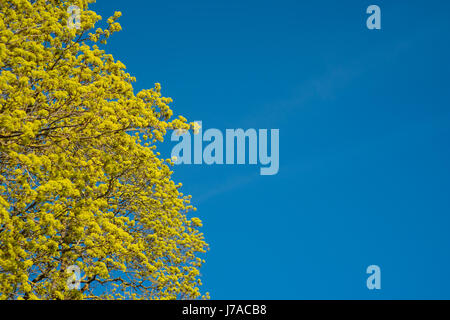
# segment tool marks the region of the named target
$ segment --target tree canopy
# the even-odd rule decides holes
[[[164,159],[155,149],[169,130],[189,130],[196,126],[181,116],[172,119],[171,99],[161,96],[161,85],[135,93],[133,89],[134,78],[126,72],[125,65],[100,49],[113,33],[121,30],[118,11],[108,19],[104,27],[95,29],[102,17],[87,8],[93,0],[64,1],[56,0],[0,0],[0,299],[115,299],[120,298],[167,299],[200,297],[199,269],[204,261],[201,257],[208,247],[199,228],[203,225],[198,218],[188,216],[195,209],[171,177],[172,159]],[[71,4],[81,8],[80,28],[68,28],[68,8]],[[75,265],[81,272],[79,290],[68,287],[68,270]]]

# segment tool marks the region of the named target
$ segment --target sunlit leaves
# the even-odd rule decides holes
[[[198,254],[207,250],[203,236],[198,230],[202,222],[196,217],[187,218],[193,208],[188,197],[179,192],[180,185],[171,180],[171,159],[163,160],[155,150],[155,142],[163,140],[168,130],[195,129],[183,116],[168,122],[174,113],[169,106],[172,100],[161,95],[161,85],[135,93],[131,84],[136,80],[125,71],[125,66],[94,43],[105,43],[111,34],[121,29],[118,22],[119,12],[107,20],[105,29],[94,27],[102,18],[87,8],[90,1],[0,0],[0,298],[5,299],[162,298],[199,298],[199,268],[203,262]],[[78,265],[82,275],[80,290],[68,290],[65,270],[72,265]],[[67,8],[70,4],[81,7],[81,28],[77,30],[67,28]]]

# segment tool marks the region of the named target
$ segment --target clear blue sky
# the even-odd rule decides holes
[[[137,78],[136,89],[151,88],[155,82],[161,82],[164,95],[172,97],[174,111],[192,120],[202,120],[204,128],[269,128],[280,128],[280,172],[273,176],[259,176],[259,166],[182,165],[175,167],[174,180],[183,182],[183,192],[192,195],[204,224],[203,231],[210,246],[202,272],[203,289],[216,299],[383,299],[450,298],[450,153],[449,149],[450,127],[450,1],[445,1],[279,0],[202,0],[138,1],[99,0],[91,7],[105,18],[120,10],[123,31],[112,37],[106,49],[126,65],[129,72]],[[367,30],[365,9],[373,3],[381,7],[382,30]],[[369,291],[366,286],[366,267],[372,264],[381,266],[381,291]],[[167,140],[163,148],[168,156],[174,143]]]

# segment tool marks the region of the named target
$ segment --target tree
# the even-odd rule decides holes
[[[100,299],[133,298],[154,299],[199,298],[199,269],[204,261],[201,257],[208,247],[199,229],[202,225],[198,218],[188,218],[188,212],[195,209],[190,203],[191,196],[184,196],[171,178],[172,159],[163,160],[155,149],[168,130],[191,130],[195,125],[180,117],[169,121],[173,114],[169,104],[173,101],[161,95],[160,86],[134,93],[132,83],[136,80],[125,71],[125,66],[98,47],[104,44],[111,34],[122,29],[117,21],[121,14],[116,12],[102,29],[93,30],[101,17],[87,7],[93,0],[64,1],[54,0],[0,0],[0,299]],[[68,9],[73,4],[81,9],[81,26],[70,29]],[[66,271],[81,270],[79,290],[70,285],[73,279]]]

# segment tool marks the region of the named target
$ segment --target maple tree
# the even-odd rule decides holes
[[[135,93],[132,85],[135,80],[125,69],[124,65],[100,48],[113,33],[121,30],[118,11],[108,19],[103,29],[94,27],[102,18],[88,7],[92,0],[65,1],[51,0],[0,0],[0,299],[114,299],[118,298],[167,299],[200,297],[199,269],[204,261],[200,255],[208,249],[200,229],[202,225],[200,219],[188,216],[193,207],[190,202],[191,197],[181,194],[180,186],[171,179],[173,160],[163,158],[156,150],[156,143],[170,130],[190,130],[196,126],[181,116],[172,120],[171,98],[162,97],[160,85]],[[81,270],[80,289],[71,289],[67,283],[69,266],[76,266]],[[80,28],[69,28],[67,22],[69,18],[67,7],[77,5],[81,11]]]

